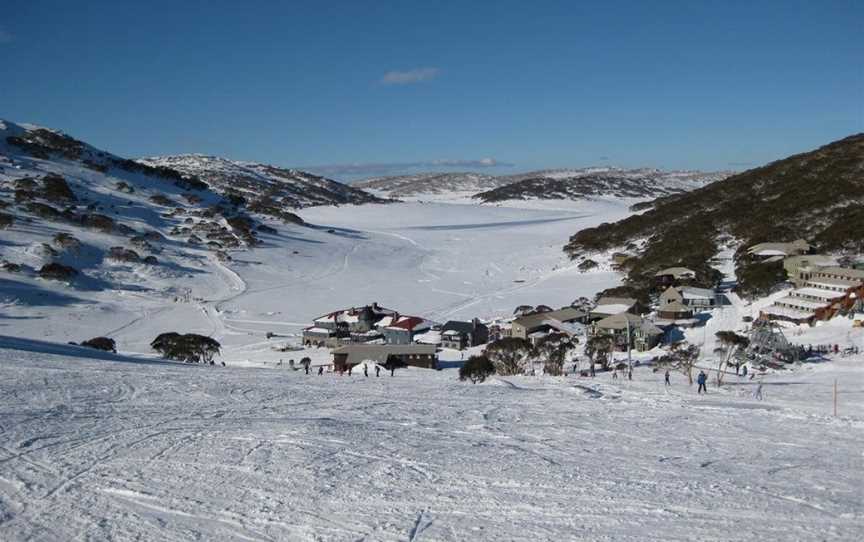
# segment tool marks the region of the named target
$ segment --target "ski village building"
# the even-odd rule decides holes
[[[771,320],[781,320],[797,323],[813,323],[818,320],[827,320],[840,313],[844,313],[860,305],[864,292],[864,270],[834,266],[803,265],[789,264],[795,266],[796,275],[791,277],[793,283],[800,286],[761,311],[760,318]]]
[[[589,327],[591,336],[605,334],[613,337],[616,350],[626,351],[628,345],[627,334],[630,333],[630,345],[638,351],[642,352],[654,348],[660,341],[664,333],[658,326],[640,316],[627,312],[623,312],[594,322]]]
[[[374,303],[363,307],[354,307],[333,312],[316,318],[311,326],[303,330],[303,345],[308,346],[319,346],[333,348],[348,344],[368,343],[374,341],[386,342],[388,344],[410,344],[418,334],[429,330],[434,323],[419,317],[400,315],[397,311],[385,308]]]
[[[533,343],[551,333],[556,332],[564,333],[570,336],[581,336],[585,334],[585,322],[588,315],[584,312],[571,307],[566,307],[559,310],[553,311],[539,312],[522,316],[513,321],[510,331],[510,336],[527,340]]]
[[[442,347],[457,350],[463,350],[478,345],[487,343],[489,339],[489,328],[485,325],[475,318],[471,322],[455,321],[449,321],[442,326],[440,333]]]
[[[385,367],[395,366],[400,367],[409,366],[432,369],[437,369],[437,347],[433,345],[412,344],[402,345],[356,344],[350,344],[333,349],[333,364],[336,371],[341,372],[360,364],[365,363],[375,364]]]

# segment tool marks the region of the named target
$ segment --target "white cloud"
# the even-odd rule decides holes
[[[0,44],[5,43],[9,43],[13,41],[14,39],[14,35],[9,32],[2,29],[0,29]]]
[[[418,68],[405,71],[390,71],[384,74],[380,82],[386,85],[398,85],[413,84],[434,79],[440,74],[440,69],[432,67],[426,67],[424,68]]]

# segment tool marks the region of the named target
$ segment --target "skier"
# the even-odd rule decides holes
[[[364,377],[368,377],[368,365],[364,364]]]
[[[743,365],[742,370],[742,377],[746,377],[748,372],[747,365]]]
[[[304,365],[305,370],[305,374],[308,375],[310,374],[310,363],[307,361]]]
[[[756,390],[754,394],[754,398],[761,401],[763,399],[762,390],[763,382],[760,380],[757,385],[757,386]]]
[[[618,378],[617,371],[617,369],[614,369],[612,374],[612,378],[613,380]],[[593,377],[593,374],[592,375]]]
[[[322,364],[320,367],[319,365],[318,374],[319,376],[323,375],[324,367]]]
[[[697,381],[698,385],[697,394],[701,394],[704,391],[707,395],[707,388],[706,384],[707,380],[707,376],[704,371],[700,371],[699,376],[698,374]]]
[[[352,374],[353,366],[349,365],[348,368],[348,376],[351,376]]]
[[[376,377],[379,377],[380,375],[380,366],[378,365],[376,365],[375,368]]]
[[[391,364],[390,371],[391,373],[391,377],[395,376],[395,364]]]
[[[670,371],[667,369],[664,376],[665,386],[671,386],[670,375]]]

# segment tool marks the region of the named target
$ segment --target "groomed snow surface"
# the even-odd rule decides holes
[[[628,201],[595,201],[565,205],[481,206],[438,202],[307,209],[301,215],[317,227],[283,226],[255,250],[235,253],[228,267],[192,249],[168,246],[159,260],[174,261],[177,271],[164,275],[116,265],[106,271],[113,284],[133,284],[137,288],[84,290],[20,275],[3,275],[0,332],[0,541],[41,540],[858,540],[864,527],[864,358],[839,358],[764,377],[764,402],[751,399],[757,381],[729,377],[729,386],[701,397],[676,373],[670,391],[649,367],[637,367],[632,383],[603,374],[596,378],[498,377],[478,386],[458,382],[457,370],[400,369],[395,377],[310,375],[288,369],[288,360],[310,355],[314,365],[330,363],[327,349],[277,352],[273,347],[297,345],[301,329],[323,313],[371,302],[438,321],[509,315],[520,304],[561,306],[619,282],[615,272],[579,273],[560,250],[573,231],[627,215]],[[223,345],[224,368],[174,364],[151,359],[150,340],[166,330],[214,335]],[[864,330],[846,321],[789,334],[794,342],[864,346]],[[758,310],[734,301],[688,337],[710,355],[714,331],[740,327],[741,316]],[[57,232],[18,226],[6,231],[4,255],[15,254]],[[99,335],[116,338],[120,357],[65,345]],[[831,416],[833,380],[840,388],[839,417]],[[179,288],[191,288],[193,300],[185,304],[172,301]],[[82,231],[73,232],[88,244],[108,243]]]
[[[727,387],[699,397],[681,375],[674,375],[672,389],[664,389],[661,374],[637,367],[632,382],[602,374],[596,378],[496,377],[479,386],[458,382],[456,370],[400,369],[395,377],[311,375],[289,370],[190,366],[102,355],[98,360],[79,348],[8,338],[0,340],[0,540],[857,540],[861,535],[864,481],[861,359],[842,360],[767,379],[761,403],[751,398],[755,382],[731,377]],[[841,416],[831,418],[833,378],[841,378]]]

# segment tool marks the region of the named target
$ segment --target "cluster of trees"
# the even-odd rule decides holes
[[[483,356],[474,356],[467,361],[460,370],[460,379],[481,382],[494,373],[503,376],[531,373],[538,362],[542,364],[546,374],[561,375],[568,353],[576,347],[576,341],[564,333],[553,333],[542,339],[535,345],[524,339],[512,337],[501,339],[490,344],[486,349]]]
[[[151,347],[158,352],[165,358],[190,363],[202,363],[213,364],[213,357],[221,352],[221,344],[213,338],[196,334],[181,334],[174,332],[161,333],[151,344]]]

